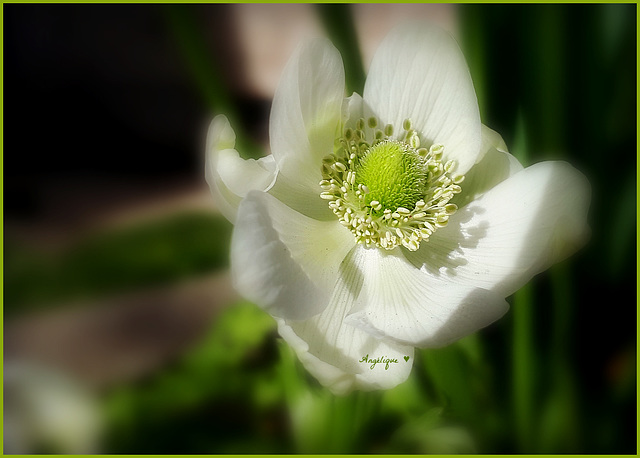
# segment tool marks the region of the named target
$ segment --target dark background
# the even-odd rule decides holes
[[[213,111],[194,83],[185,58],[173,32],[171,18],[175,13],[170,6],[112,5],[6,5],[4,21],[5,93],[5,211],[7,217],[38,217],[44,212],[56,213],[62,209],[49,209],[49,196],[67,187],[73,188],[72,195],[97,182],[117,193],[119,185],[136,186],[143,180],[145,186],[160,186],[180,180],[201,180],[203,134]],[[206,31],[203,35],[213,60],[225,60],[223,76],[226,81],[236,81],[243,72],[236,55],[230,5],[210,7],[194,6],[189,9],[190,16]],[[251,127],[265,122],[270,101],[251,99],[236,91],[230,95]]]

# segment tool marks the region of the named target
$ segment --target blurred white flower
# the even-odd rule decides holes
[[[9,361],[4,363],[4,452],[10,454],[56,453],[65,454],[94,454],[99,452],[103,426],[99,404],[96,398],[81,384],[56,370],[34,363]]]
[[[223,213],[235,224],[231,247],[231,267],[236,289],[276,318],[281,336],[291,345],[306,368],[323,384],[335,392],[391,388],[408,378],[413,361],[413,347],[441,347],[492,323],[508,311],[505,299],[537,273],[576,250],[587,234],[586,215],[590,198],[589,185],[583,175],[564,162],[543,162],[524,169],[508,151],[499,135],[481,124],[475,93],[465,60],[452,37],[431,25],[418,24],[397,29],[384,40],[373,60],[362,96],[344,97],[344,70],[339,52],[325,39],[303,43],[288,63],[274,97],[270,121],[271,155],[259,160],[242,160],[234,148],[235,134],[224,116],[213,119],[207,141],[207,180]],[[371,365],[373,359],[393,363]]]

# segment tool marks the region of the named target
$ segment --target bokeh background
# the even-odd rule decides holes
[[[4,4],[4,453],[636,453],[636,5],[382,5],[83,5]],[[349,89],[360,91],[372,53],[390,28],[404,19],[423,18],[441,24],[457,37],[469,61],[484,123],[501,133],[510,149],[526,166],[542,160],[567,160],[586,174],[592,183],[591,242],[575,256],[540,275],[509,299],[513,309],[496,324],[445,349],[419,351],[410,380],[390,391],[333,397],[310,377],[275,332],[274,320],[231,290],[228,273],[228,246],[232,227],[215,208],[203,176],[205,130],[214,113],[226,113],[237,131],[242,155],[256,157],[268,151],[267,125],[271,98],[286,60],[303,35],[328,35],[344,55]]]

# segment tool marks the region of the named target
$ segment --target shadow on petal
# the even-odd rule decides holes
[[[422,242],[420,248],[414,252],[402,248],[404,255],[408,261],[418,268],[434,276],[439,276],[445,274],[449,276],[456,276],[456,268],[468,264],[464,250],[476,248],[482,238],[486,237],[489,226],[489,221],[480,221],[471,227],[467,224],[478,215],[485,213],[485,209],[479,206],[466,206],[458,211],[451,217],[447,226],[443,228],[439,228],[429,240]]]
[[[346,323],[345,318],[361,292],[364,279],[362,270],[351,252],[342,264],[338,281],[330,302],[324,312],[310,319],[302,321],[289,321],[281,323],[280,333],[296,351],[303,364],[323,385],[327,386],[335,392],[343,394],[355,388],[363,390],[384,389],[391,388],[404,381],[409,375],[414,358],[405,361],[404,356],[413,355],[413,348],[386,340],[380,340],[365,331]],[[396,359],[396,363],[385,369],[384,365],[378,365],[371,369],[370,365],[362,362],[363,357]]]
[[[502,296],[494,292],[475,287],[469,293],[453,311],[449,317],[443,321],[434,333],[419,344],[420,348],[437,348],[446,346],[493,323],[502,317],[508,311],[509,306]]]
[[[513,293],[538,273],[570,255],[585,243],[589,233],[586,221],[590,198],[590,188],[585,176],[565,162],[542,162],[516,173],[455,213],[451,218],[447,227],[439,229],[416,253],[405,253],[412,264],[435,276],[446,277],[453,282],[466,284],[498,292],[505,297]]]

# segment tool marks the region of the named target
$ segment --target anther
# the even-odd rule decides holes
[[[342,172],[346,171],[346,166],[342,163],[340,162],[336,162],[333,166],[334,169],[339,170]]]
[[[420,140],[417,134],[414,132],[412,136],[410,137],[409,142],[412,147],[412,148],[417,149],[420,147]]]
[[[352,232],[357,243],[390,250],[400,245],[411,251],[419,250],[420,242],[428,240],[437,228],[447,226],[450,217],[457,210],[457,206],[448,202],[454,195],[460,192],[463,175],[451,175],[458,164],[454,161],[442,162],[444,147],[440,144],[433,144],[429,148],[421,147],[419,134],[413,130],[409,118],[402,123],[403,132],[400,139],[391,139],[394,129],[391,124],[383,125],[374,117],[357,119],[355,128],[346,128],[336,145],[334,153],[324,157],[321,164],[322,178],[319,182],[321,198],[327,200],[329,208],[338,218],[340,224]],[[394,167],[398,170],[399,182],[393,179]],[[365,127],[374,129],[365,134]]]

